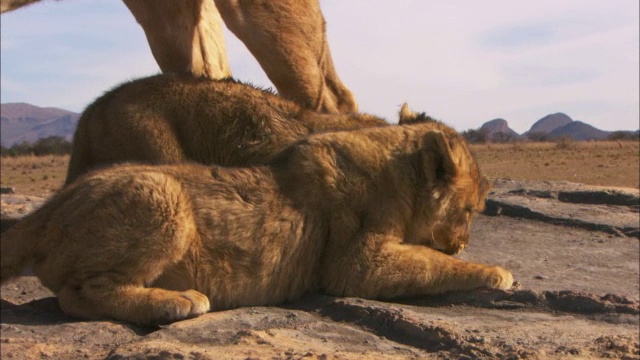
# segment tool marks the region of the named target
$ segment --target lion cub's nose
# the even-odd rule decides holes
[[[457,254],[461,253],[464,250],[467,245],[466,243],[460,243],[454,253],[454,255]]]

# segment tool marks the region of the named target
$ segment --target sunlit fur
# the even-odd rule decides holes
[[[325,114],[305,109],[296,103],[269,92],[230,79],[219,81],[176,75],[158,75],[127,82],[116,87],[97,99],[85,109],[79,121],[73,140],[73,149],[66,180],[66,185],[91,169],[124,162],[139,162],[155,164],[170,164],[191,161],[209,165],[246,166],[266,163],[285,147],[312,133],[388,125],[383,119],[370,115],[357,113],[341,114]]]
[[[1,244],[1,281],[6,281],[30,264],[44,285],[56,292],[62,310],[74,316],[85,318],[110,318],[142,324],[165,323],[199,315],[209,310],[280,303],[320,289],[331,295],[386,299],[484,287],[509,288],[514,277],[504,268],[466,262],[443,253],[455,253],[467,243],[470,212],[480,210],[487,187],[462,138],[441,123],[431,122],[319,134],[308,137],[285,149],[266,166],[229,168],[189,164],[167,165],[122,165],[90,173],[62,190],[42,207],[3,234]]]

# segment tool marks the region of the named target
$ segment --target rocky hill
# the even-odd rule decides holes
[[[547,139],[570,138],[577,140],[596,140],[605,139],[612,133],[606,131],[600,130],[590,125],[580,121],[576,121],[564,113],[554,113],[546,116],[534,123],[529,130],[522,135],[529,138],[537,137],[538,138],[546,137]]]
[[[488,139],[494,141],[503,141],[516,139],[520,137],[520,135],[509,127],[508,122],[502,118],[498,118],[487,122],[482,125],[479,130],[484,133],[485,133]]]
[[[507,121],[501,118],[492,120],[485,123],[476,131],[480,133],[486,135],[486,139],[490,141],[506,141],[521,138],[536,140],[551,140],[561,138],[570,138],[574,140],[598,140],[605,139],[613,133],[611,132],[600,130],[590,125],[580,121],[576,121],[564,113],[554,113],[546,116],[535,122],[529,130],[521,135],[510,128]],[[630,132],[631,136],[634,133]]]
[[[610,134],[610,132],[600,130],[590,125],[580,121],[573,121],[563,126],[559,127],[548,133],[548,137],[551,139],[566,137],[570,137],[575,140],[595,140],[606,139]]]
[[[24,141],[35,142],[40,138],[44,138],[50,136],[61,136],[70,141],[77,125],[80,114],[62,109],[50,107],[40,107],[24,103],[7,103],[0,106],[1,139],[3,146],[9,147],[14,144]]]
[[[546,133],[550,133],[556,129],[564,126],[574,121],[573,119],[567,115],[563,113],[554,113],[546,116],[535,122],[527,133],[533,133],[537,132]]]

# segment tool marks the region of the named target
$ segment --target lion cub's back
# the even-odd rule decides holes
[[[298,106],[275,95],[231,80],[217,81],[174,75],[159,75],[126,83],[109,91],[99,98],[84,111],[75,134],[73,152],[68,171],[67,184],[91,168],[120,162],[171,163],[194,161],[206,164],[231,165],[244,165],[263,162],[286,145],[309,131],[292,119],[300,110]]]

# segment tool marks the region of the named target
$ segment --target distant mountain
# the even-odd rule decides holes
[[[487,139],[495,141],[503,141],[516,139],[520,137],[520,135],[509,127],[508,122],[502,118],[498,118],[484,123],[479,130],[487,135]]]
[[[477,130],[471,130],[465,135],[469,141],[487,141],[502,142],[522,138],[527,138],[538,141],[551,140],[566,137],[576,140],[598,140],[607,138],[614,132],[604,131],[580,121],[575,121],[567,115],[561,112],[547,115],[534,123],[529,130],[522,135],[520,135],[509,127],[508,122],[504,119],[500,118],[489,121],[485,123]],[[630,131],[628,135],[622,131],[618,131],[620,137],[625,136],[628,138],[633,138],[635,133]]]
[[[575,140],[597,140],[606,139],[611,133],[607,131],[600,130],[590,125],[580,121],[573,121],[561,127],[555,129],[548,134],[549,139],[554,139],[564,137],[570,137]]]
[[[549,139],[555,139],[563,137],[567,137],[576,140],[593,140],[606,139],[612,132],[603,131],[581,121],[575,121],[570,117],[563,113],[554,113],[546,116],[534,123],[530,129],[523,135],[532,138],[540,138],[543,136]]]
[[[24,141],[34,142],[41,138],[52,136],[61,136],[70,141],[75,131],[80,114],[62,109],[50,107],[40,107],[24,103],[7,103],[0,105],[0,118],[1,140],[3,146],[9,147],[16,143]]]
[[[525,133],[550,133],[556,129],[564,126],[574,121],[573,119],[567,115],[563,113],[556,113],[548,115],[537,121],[531,126],[530,130]]]

